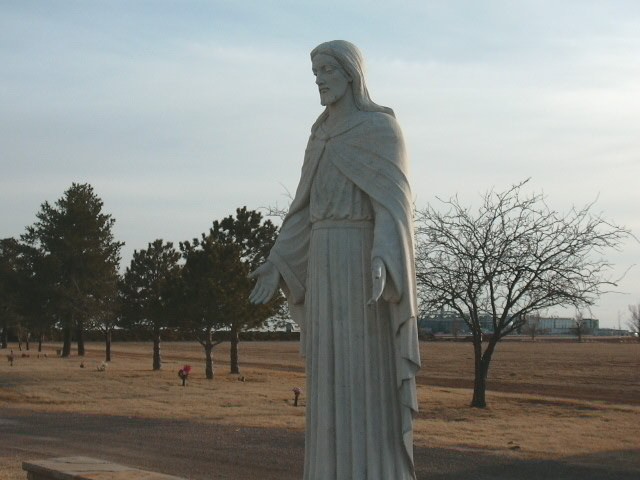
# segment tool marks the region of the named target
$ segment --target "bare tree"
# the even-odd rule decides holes
[[[582,312],[577,312],[574,318],[574,325],[571,329],[571,331],[577,338],[579,343],[581,343],[584,335],[591,333],[591,329],[588,322],[588,319],[585,318]]]
[[[631,314],[631,318],[628,323],[629,328],[633,332],[637,339],[640,343],[640,303],[639,303],[635,305],[629,305],[629,310]]]
[[[532,341],[536,341],[535,340],[536,335],[540,334],[542,329],[540,325],[541,321],[541,317],[539,313],[536,312],[525,317],[525,322],[521,329],[522,333],[530,336]]]
[[[461,205],[457,197],[441,202],[445,208],[444,214],[430,206],[416,213],[416,266],[418,281],[422,290],[423,308],[436,309],[444,307],[455,312],[464,319],[472,333],[475,365],[474,393],[471,406],[486,407],[486,383],[490,362],[498,341],[522,326],[530,313],[554,306],[582,307],[592,305],[600,295],[616,285],[610,277],[610,263],[599,255],[605,250],[618,247],[631,233],[625,228],[617,226],[592,213],[593,203],[562,214],[550,209],[542,194],[525,195],[521,191],[527,180],[503,192],[490,191],[482,196],[482,204],[476,213]],[[483,350],[481,317],[489,315],[493,332],[486,336],[487,341]]]
[[[457,339],[462,330],[462,328],[461,321],[458,319],[454,319],[451,323],[451,333],[455,339]]]

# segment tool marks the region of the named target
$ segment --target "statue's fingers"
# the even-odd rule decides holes
[[[264,304],[268,303],[271,298],[272,298],[274,291],[274,290],[270,285],[265,287],[263,290],[262,302],[260,303]]]
[[[378,301],[382,294],[384,287],[384,282],[382,278],[376,278],[378,279],[374,279],[372,286],[372,292],[371,303],[374,303]]]
[[[249,299],[250,297],[250,301],[254,304],[256,304],[263,303],[259,300],[262,298],[262,291],[263,289],[261,283],[259,282],[254,288],[251,293]]]
[[[249,301],[253,304],[257,303],[256,302],[256,295],[255,288],[253,289],[249,296]]]
[[[248,274],[248,277],[251,278],[258,278],[262,272],[264,264],[262,265],[261,265],[257,268]]]
[[[367,304],[369,305],[373,305],[376,304],[382,294],[375,292],[373,292],[371,297]]]
[[[271,288],[269,285],[264,285],[261,291],[260,303],[262,304],[266,304],[271,298],[272,297]]]
[[[257,297],[257,303],[260,304],[264,304],[265,302],[266,294],[264,286],[261,286],[259,293]]]

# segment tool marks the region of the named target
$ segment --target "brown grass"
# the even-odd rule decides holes
[[[640,437],[637,432],[640,419],[640,345],[607,343],[562,344],[554,343],[505,342],[499,346],[489,375],[488,409],[469,409],[472,375],[472,345],[461,343],[422,343],[423,368],[418,379],[421,411],[415,423],[415,442],[417,446],[483,450],[526,458],[555,458],[611,451],[640,449]],[[113,350],[113,360],[104,373],[96,370],[104,355],[102,344],[89,344],[85,358],[56,358],[54,345],[47,345],[40,357],[32,350],[28,358],[18,356],[12,368],[4,358],[0,364],[0,406],[51,412],[70,412],[182,419],[242,426],[277,427],[299,430],[304,428],[304,408],[293,408],[293,386],[305,387],[304,360],[298,356],[298,344],[286,342],[241,343],[240,356],[243,381],[228,373],[228,344],[217,347],[214,357],[216,372],[213,382],[205,379],[203,353],[199,345],[191,343],[170,343],[163,345],[163,370],[156,372],[151,371],[151,344],[116,344]],[[0,469],[11,479],[24,478],[18,467],[21,459],[0,456]],[[187,387],[182,387],[176,371],[186,362],[194,367]],[[306,404],[303,391],[301,405]]]

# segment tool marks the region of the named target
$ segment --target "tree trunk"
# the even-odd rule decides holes
[[[63,328],[63,346],[61,356],[64,357],[69,357],[71,352],[71,325],[65,325]]]
[[[111,361],[111,342],[112,338],[111,331],[110,329],[107,329],[105,333],[105,359],[106,363]]]
[[[77,347],[78,356],[85,356],[85,352],[84,335],[83,337],[84,329],[84,323],[82,320],[78,320],[77,325],[76,333]]]
[[[482,352],[482,335],[474,333],[473,337],[474,357],[474,365],[475,369],[474,380],[474,390],[471,405],[472,407],[481,408],[486,408],[486,402],[485,396],[486,388],[486,377],[483,373]]]
[[[42,333],[40,333],[38,339],[38,352],[42,352],[42,345],[44,337],[44,334]]]
[[[8,348],[8,331],[6,326],[4,326],[0,335],[0,341],[1,345],[0,348],[4,349]]]
[[[471,407],[480,408],[486,408],[486,382],[491,358],[497,342],[496,336],[492,336],[484,353],[482,353],[482,336],[474,337],[474,362],[475,366],[474,389]]]
[[[238,351],[239,337],[239,333],[237,327],[233,326],[231,330],[230,341],[230,374],[239,374]]]
[[[155,371],[161,369],[161,363],[162,365],[161,356],[161,350],[160,346],[161,338],[161,333],[160,328],[154,326],[153,339],[153,370]]]
[[[209,339],[204,345],[206,359],[205,372],[207,379],[212,380],[214,375],[213,367],[212,354],[213,344]]]
[[[480,408],[486,408],[486,374],[487,368],[485,363],[481,360],[475,367],[474,390],[471,405],[471,407]]]
[[[30,334],[31,333],[27,332],[25,342],[27,352],[28,351],[30,350]]]

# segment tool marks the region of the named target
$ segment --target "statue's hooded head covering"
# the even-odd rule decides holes
[[[312,60],[317,54],[325,54],[334,58],[340,66],[352,79],[352,90],[355,103],[358,109],[362,111],[377,112],[382,112],[394,116],[394,111],[390,108],[376,104],[371,99],[366,85],[364,73],[364,59],[359,49],[353,44],[347,41],[341,40],[335,40],[323,43],[312,50],[310,55]],[[326,109],[317,120],[316,125],[323,120],[327,114]]]

